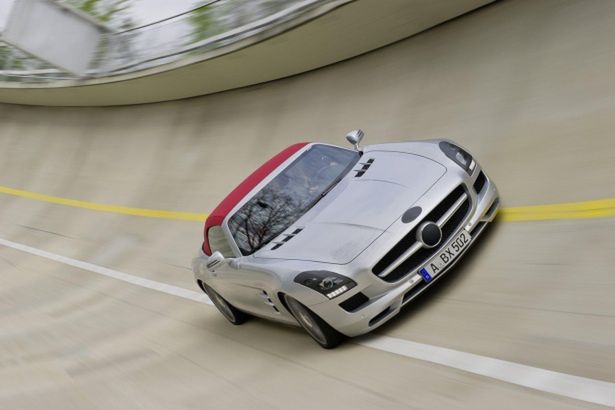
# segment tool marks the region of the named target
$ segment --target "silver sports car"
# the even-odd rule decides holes
[[[346,135],[354,150],[321,143],[304,143],[292,145],[265,163],[229,194],[206,219],[202,251],[192,262],[197,283],[224,316],[233,324],[242,324],[250,315],[302,326],[313,339],[325,348],[333,348],[346,338],[372,331],[397,314],[400,309],[440,278],[457,262],[496,214],[499,205],[497,189],[474,158],[463,148],[447,139],[359,146],[364,132],[357,130]]]

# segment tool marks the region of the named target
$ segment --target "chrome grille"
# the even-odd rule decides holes
[[[447,196],[388,252],[372,268],[373,273],[387,282],[394,282],[415,271],[425,262],[436,254],[441,247],[429,249],[424,247],[416,238],[416,231],[422,222],[433,221],[439,226],[442,232],[442,244],[447,242],[463,223],[471,208],[471,200],[463,185],[460,185]]]

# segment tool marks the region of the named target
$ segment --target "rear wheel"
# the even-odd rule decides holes
[[[285,295],[284,297],[289,310],[298,322],[315,341],[322,347],[327,349],[331,349],[336,347],[345,340],[346,336],[338,332],[312,311],[292,297]]]
[[[211,287],[204,283],[201,284],[203,288],[215,306],[226,319],[230,322],[235,325],[239,325],[244,323],[249,317],[247,314],[239,310],[233,306],[229,303]]]

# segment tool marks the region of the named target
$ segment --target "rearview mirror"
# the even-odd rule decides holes
[[[356,129],[348,133],[346,136],[347,141],[353,145],[355,149],[355,150],[360,151],[360,147],[359,145],[364,136],[364,132],[360,129]]]
[[[214,272],[216,268],[221,267],[225,262],[225,258],[222,254],[221,252],[217,251],[213,252],[211,256],[209,256],[206,266],[207,270],[211,272]]]

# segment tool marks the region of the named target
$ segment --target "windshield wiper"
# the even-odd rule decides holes
[[[344,175],[342,175],[338,177],[320,194],[320,198],[322,198],[328,194],[343,178]]]

